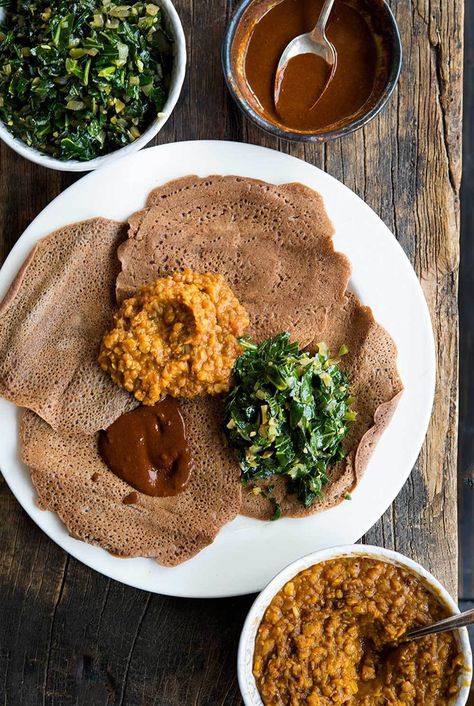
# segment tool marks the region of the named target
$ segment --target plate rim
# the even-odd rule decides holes
[[[29,243],[30,234],[35,228],[35,224],[57,208],[57,201],[63,198],[66,193],[70,195],[81,190],[84,182],[104,177],[108,170],[118,170],[124,162],[132,162],[150,158],[151,154],[161,150],[190,149],[194,146],[220,151],[219,160],[223,152],[237,149],[257,153],[264,157],[270,153],[279,160],[298,163],[301,170],[308,168],[316,174],[321,175],[331,183],[336,183],[338,190],[342,187],[368,211],[377,224],[380,231],[398,251],[408,276],[412,281],[420,296],[419,301],[429,332],[429,350],[423,352],[429,361],[426,386],[428,397],[424,417],[420,422],[416,443],[411,454],[408,473],[399,475],[396,491],[387,507],[369,514],[369,518],[364,524],[365,529],[355,535],[347,535],[347,544],[354,543],[373,526],[393,502],[409,477],[421,450],[431,417],[436,381],[436,348],[430,313],[420,282],[402,246],[376,213],[354,192],[334,177],[306,161],[279,151],[258,145],[224,140],[190,140],[153,146],[122,159],[84,176],[59,194],[36,216],[18,239],[8,255],[0,271],[0,293],[8,287],[23,259],[21,252],[52,230],[37,236]],[[10,490],[23,509],[40,529],[66,552],[92,569],[108,577],[135,588],[177,597],[212,598],[246,595],[261,590],[263,584],[242,590],[194,591],[190,590],[170,591],[161,585],[152,587],[145,581],[134,579],[134,571],[125,579],[99,567],[96,559],[82,556],[80,549],[66,545],[69,536],[64,525],[60,523],[62,531],[52,530],[34,514],[35,502],[20,496],[15,492],[9,470],[1,467],[2,474]],[[163,178],[158,167],[156,174],[156,184],[166,183],[170,178]],[[78,540],[78,544],[104,552],[106,551]],[[195,170],[204,176],[218,171],[206,171],[204,164],[204,170]],[[285,522],[304,522],[304,520],[285,518]],[[229,170],[223,169],[221,173],[232,174]],[[203,551],[211,550],[216,541]],[[285,183],[276,178],[273,183]],[[39,511],[47,516],[54,513]],[[185,170],[181,175],[190,174],[189,170]],[[193,558],[181,565],[189,565]],[[17,259],[17,268],[11,266]],[[372,302],[363,302],[372,307]],[[243,170],[237,168],[239,175]],[[27,477],[32,488],[31,479]]]

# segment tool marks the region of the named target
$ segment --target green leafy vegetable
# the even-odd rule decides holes
[[[339,360],[331,359],[326,346],[321,343],[315,356],[300,350],[297,344],[290,342],[289,334],[283,333],[258,345],[246,339],[240,340],[245,351],[236,361],[234,371],[236,384],[226,398],[225,409],[225,430],[230,445],[236,449],[240,464],[242,481],[246,483],[279,475],[287,476],[292,489],[307,508],[320,495],[327,480],[328,466],[344,457],[343,440],[348,431],[348,424],[357,415],[349,408],[353,401],[349,393],[348,376],[339,368]],[[281,515],[281,508],[275,503],[274,520]],[[339,355],[347,354],[347,348],[342,347]]]
[[[274,521],[281,518],[282,512],[280,504],[278,503],[273,499],[272,498],[273,502],[274,510],[272,515],[270,519]]]
[[[164,30],[160,8],[153,2],[123,2],[119,4],[114,0],[0,0],[6,7],[6,17],[0,29],[0,118],[9,130],[28,145],[62,160],[75,159],[84,161],[110,152],[134,141],[162,110],[168,93],[172,63],[171,39]]]

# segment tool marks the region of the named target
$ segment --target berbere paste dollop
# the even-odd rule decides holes
[[[147,495],[163,497],[176,495],[184,490],[189,480],[192,468],[192,462],[186,439],[184,422],[177,399],[167,397],[153,406],[142,406],[121,416],[106,430],[99,433],[99,452],[103,460],[112,472],[138,491]],[[126,504],[139,502],[135,492],[125,498]]]

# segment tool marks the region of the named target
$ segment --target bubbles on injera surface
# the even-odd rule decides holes
[[[131,490],[130,486],[112,473],[102,461],[97,450],[97,435],[70,436],[56,432],[36,414],[28,410],[23,411],[21,423],[22,460],[30,467],[31,477],[37,492],[39,505],[57,513],[72,536],[90,543],[99,545],[116,555],[125,557],[143,556],[156,558],[162,565],[173,566],[188,559],[212,542],[220,527],[238,514],[241,502],[241,487],[238,467],[230,450],[225,447],[220,438],[222,414],[221,401],[216,399],[195,399],[181,403],[189,446],[193,449],[194,468],[187,488],[177,496],[160,498],[138,493],[138,504],[124,504],[123,499]]]
[[[186,177],[156,189],[148,196],[147,209],[130,216],[129,238],[118,250],[123,269],[117,280],[117,293],[120,301],[143,284],[187,266],[198,272],[212,271],[222,274],[250,315],[252,333],[258,341],[286,329],[303,345],[309,343],[316,332],[324,331],[328,310],[342,303],[350,274],[350,264],[345,256],[335,251],[332,243],[333,227],[327,216],[320,195],[298,184],[273,185],[251,179],[212,176],[205,179]]]
[[[40,240],[20,271],[0,306],[0,395],[18,405],[33,409],[54,428],[69,433],[92,433],[110,424],[122,413],[136,406],[134,399],[118,388],[97,364],[99,343],[106,328],[110,323],[114,306],[114,284],[119,268],[115,250],[127,234],[123,224],[98,218],[64,227]]]

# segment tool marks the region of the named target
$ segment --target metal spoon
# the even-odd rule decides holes
[[[395,641],[396,645],[418,639],[435,633],[445,632],[472,624],[474,624],[474,609],[472,609],[462,613],[452,616],[421,628],[410,631]]]
[[[337,65],[337,54],[334,46],[328,39],[325,33],[326,26],[335,0],[325,0],[321,13],[315,27],[311,32],[302,34],[294,38],[287,46],[283,52],[278,65],[275,77],[274,92],[274,100],[276,106],[278,102],[284,71],[289,60],[301,54],[311,53],[323,58],[331,69],[329,78],[322,92],[317,98],[312,107],[320,100],[334,76]]]

